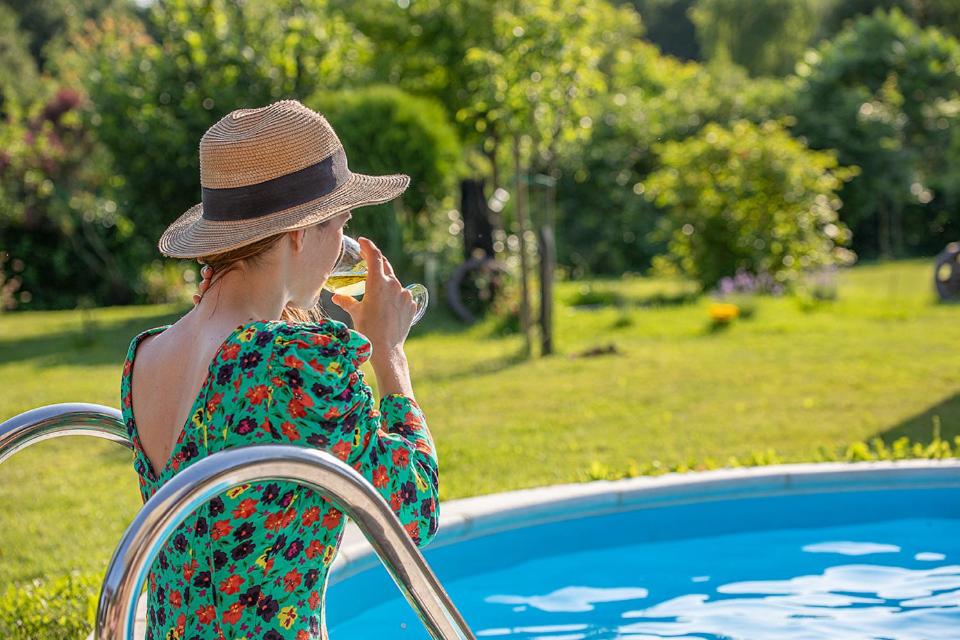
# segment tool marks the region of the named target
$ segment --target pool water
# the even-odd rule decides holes
[[[428,560],[478,638],[564,640],[620,638],[868,639],[960,638],[960,490],[930,489],[782,496],[641,509],[558,522],[498,533],[424,551]],[[329,586],[327,623],[332,639],[391,638],[430,638],[381,566]]]

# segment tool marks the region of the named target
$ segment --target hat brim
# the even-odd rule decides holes
[[[320,198],[286,209],[255,218],[235,221],[213,221],[203,218],[203,203],[198,203],[179,216],[162,234],[157,245],[162,255],[178,258],[194,258],[234,249],[275,234],[316,224],[353,208],[387,202],[402,194],[409,185],[410,177],[403,174],[380,176],[351,173],[350,178],[334,191]]]

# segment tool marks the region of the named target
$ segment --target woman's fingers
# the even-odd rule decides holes
[[[386,256],[382,256],[383,263],[384,273],[387,277],[394,278],[396,277],[392,266],[389,260]]]
[[[361,248],[364,253],[364,257],[367,263],[368,275],[368,284],[371,279],[371,274],[375,279],[384,277],[384,258],[382,253],[376,245],[370,240],[362,236],[358,241],[361,244]]]

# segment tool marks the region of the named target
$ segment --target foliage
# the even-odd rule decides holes
[[[40,88],[37,67],[28,50],[28,39],[18,28],[17,15],[4,4],[0,4],[0,120],[10,116],[17,106],[33,99]],[[17,105],[8,105],[12,101],[16,101]]]
[[[645,39],[656,45],[664,54],[686,60],[701,60],[702,56],[697,40],[695,27],[689,16],[690,10],[697,0],[629,0],[642,18],[645,29]]]
[[[658,141],[681,140],[698,132],[709,122],[724,124],[741,118],[756,122],[783,116],[792,99],[783,83],[772,79],[751,79],[740,69],[732,65],[685,63],[663,56],[649,43],[637,42],[619,52],[611,76],[611,92],[603,99],[602,114],[595,124],[590,142],[564,160],[564,174],[559,187],[560,208],[557,238],[559,263],[572,267],[575,273],[617,273],[649,267],[652,258],[666,250],[663,241],[652,235],[661,213],[643,196],[644,178],[660,164],[653,148]]]
[[[17,14],[18,28],[29,41],[29,51],[37,63],[37,67],[42,67],[51,53],[46,47],[51,46],[55,49],[62,45],[61,39],[78,30],[86,19],[96,20],[107,10],[124,8],[128,3],[124,0],[0,0],[0,11],[8,8]],[[56,56],[56,50],[51,54]]]
[[[375,86],[362,89],[336,92],[319,92],[305,99],[305,104],[324,114],[337,132],[347,152],[352,171],[379,175],[402,173],[411,175],[411,184],[403,196],[407,219],[397,220],[392,204],[383,205],[383,211],[372,211],[354,219],[350,226],[380,242],[389,255],[403,256],[417,250],[443,251],[449,239],[455,241],[447,229],[446,211],[453,205],[449,201],[455,179],[460,172],[461,150],[456,132],[440,104],[428,98],[412,96],[396,88],[385,86]]]
[[[815,458],[815,462],[862,462],[908,460],[912,459],[941,460],[960,457],[960,435],[951,441],[936,435],[930,442],[914,441],[904,435],[889,444],[879,437],[866,441],[854,441],[843,447],[821,447]],[[622,469],[613,468],[598,461],[593,461],[582,475],[584,481],[613,480],[643,476],[656,476],[668,473],[684,473],[735,468],[748,468],[788,463],[790,459],[771,448],[752,452],[744,456],[729,456],[725,461],[719,462],[712,458],[678,461],[667,463],[657,460],[642,462],[632,460]]]
[[[754,273],[768,273],[786,287],[805,269],[852,261],[850,253],[841,247],[849,240],[849,232],[837,219],[840,202],[835,194],[854,171],[839,167],[834,154],[809,150],[772,121],[758,126],[745,121],[735,121],[729,129],[710,123],[698,135],[679,142],[669,142],[656,147],[663,165],[645,181],[647,197],[667,211],[662,231],[668,239],[669,253],[661,258],[665,266],[672,265],[707,289],[741,268]]]
[[[944,235],[953,237],[960,231],[955,212],[959,165],[948,163],[950,145],[960,127],[960,42],[933,29],[921,30],[898,10],[859,18],[834,39],[807,53],[798,68],[795,134],[802,135],[813,149],[836,149],[841,163],[861,167],[860,175],[843,188],[844,220],[853,230],[857,252],[869,254],[902,254],[907,250],[929,252],[941,249]]]
[[[103,575],[72,573],[65,576],[46,580],[36,579],[24,586],[7,585],[6,589],[0,596],[0,635],[7,640],[76,640],[89,634],[93,626],[98,597]]]
[[[96,108],[87,121],[118,161],[116,169],[129,185],[129,197],[121,206],[130,213],[140,236],[155,241],[170,222],[199,200],[197,145],[204,131],[223,115],[236,108],[258,107],[283,98],[305,98],[321,88],[336,88],[346,81],[363,82],[369,50],[364,38],[342,19],[324,15],[325,0],[287,0],[270,3],[237,3],[224,0],[171,0],[152,5],[146,25],[129,16],[111,15],[85,26],[84,32],[73,39],[58,66],[61,74],[85,88]]]
[[[792,71],[795,63],[808,44],[816,28],[815,13],[811,0],[751,0],[747,11],[742,0],[697,0],[689,14],[696,27],[698,40],[706,58],[731,61],[748,69],[754,75],[784,76]]]
[[[144,241],[133,236],[133,224],[118,207],[117,196],[124,182],[111,173],[112,158],[83,121],[87,108],[76,91],[61,87],[47,102],[34,104],[29,111],[13,114],[0,132],[4,150],[0,163],[0,232],[3,246],[13,261],[25,265],[19,274],[23,290],[18,297],[23,307],[38,309],[71,307],[78,292],[84,292],[109,305],[132,302],[131,291]]]

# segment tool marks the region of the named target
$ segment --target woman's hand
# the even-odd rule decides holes
[[[204,265],[201,269],[202,280],[198,286],[199,293],[193,294],[193,302],[195,306],[199,303],[203,295],[209,287],[212,269],[209,265]]]
[[[404,288],[396,277],[392,267],[387,259],[371,240],[360,237],[358,241],[368,270],[363,301],[359,302],[352,297],[336,294],[331,299],[351,316],[355,329],[366,336],[371,342],[374,352],[388,353],[402,346],[409,332],[417,306],[410,291]]]

